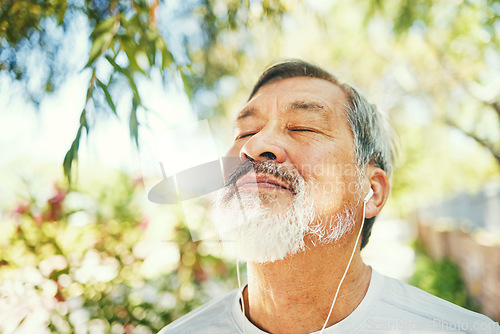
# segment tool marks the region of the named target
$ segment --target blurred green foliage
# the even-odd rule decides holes
[[[228,265],[209,253],[200,251],[200,242],[191,241],[190,233],[179,217],[171,240],[163,241],[159,252],[151,248],[153,244],[144,237],[149,225],[149,219],[142,213],[140,197],[145,196],[141,181],[122,176],[112,189],[103,189],[92,195],[78,190],[68,193],[56,184],[53,196],[43,202],[35,200],[35,196],[29,196],[18,205],[0,225],[0,296],[3,312],[0,323],[0,332],[12,332],[16,327],[33,330],[33,318],[37,318],[38,326],[44,326],[54,333],[88,332],[93,333],[154,333],[170,322],[213,297],[214,290],[212,285],[208,289],[206,284],[216,284],[229,288],[236,287],[236,277],[234,265]]]
[[[400,135],[402,155],[394,176],[392,198],[395,212],[402,215],[451,191],[476,188],[499,174],[500,131],[499,50],[500,5],[494,0],[462,1],[403,1],[396,3],[384,1],[325,2],[280,0],[251,1],[215,0],[188,1],[98,0],[8,0],[0,2],[0,71],[25,84],[28,95],[36,102],[59,87],[70,74],[83,70],[88,76],[85,101],[78,101],[81,111],[77,133],[64,159],[64,171],[69,178],[78,155],[80,142],[104,115],[120,116],[117,110],[124,104],[127,108],[126,122],[133,142],[138,143],[141,115],[149,112],[138,83],[159,76],[164,86],[180,81],[193,103],[201,105],[197,112],[200,117],[222,116],[220,127],[231,128],[228,116],[240,107],[259,74],[269,62],[282,57],[300,57],[336,71],[340,78],[357,84],[371,100],[384,107]],[[173,246],[173,266],[161,274],[148,274],[144,235],[149,221],[135,199],[142,191],[126,177],[121,182],[94,195],[79,190],[76,184],[69,195],[63,187],[55,187],[53,197],[40,201],[29,195],[0,226],[0,296],[12,305],[23,305],[25,310],[47,309],[44,319],[53,332],[72,332],[75,326],[87,326],[94,331],[152,332],[209,298],[208,280],[235,287],[234,267],[200,250],[204,244],[192,242],[180,214],[175,221],[176,231],[167,244]],[[434,262],[423,254],[419,256],[413,283],[427,291],[466,307],[469,302],[455,266],[446,261]],[[75,34],[75,29],[86,31],[89,41],[85,54],[79,55],[64,49]],[[91,208],[70,206],[72,196],[90,197]],[[483,147],[494,159],[487,160],[484,153],[463,140],[464,134]],[[24,311],[14,308],[10,323],[30,318]],[[32,304],[19,304],[19,299],[34,300]],[[70,61],[83,57],[83,61],[76,65]]]
[[[412,44],[420,44],[419,38],[424,42],[421,49],[416,51],[415,56],[436,58],[437,62],[434,73],[428,72],[430,65],[429,59],[419,60],[408,54],[408,58],[411,62],[411,72],[432,75],[426,79],[422,78],[422,91],[434,100],[436,107],[434,111],[436,119],[460,131],[488,150],[500,167],[500,93],[497,80],[500,45],[499,25],[500,21],[500,3],[495,0],[431,1],[427,0],[409,1],[402,1],[396,4],[388,1],[371,1],[366,17],[367,22],[379,19],[389,22],[398,43],[406,44],[410,48]],[[487,123],[493,123],[493,130],[488,129]]]
[[[0,70],[11,75],[12,79],[24,82],[29,96],[37,103],[48,93],[53,92],[75,68],[69,68],[68,58],[74,58],[73,49],[63,52],[64,44],[71,44],[64,37],[71,39],[76,30],[89,29],[91,46],[85,58],[85,68],[91,74],[76,136],[64,159],[63,166],[64,172],[70,183],[72,166],[78,159],[79,144],[83,134],[88,135],[94,125],[98,111],[109,112],[117,116],[116,101],[124,98],[126,92],[131,94],[128,121],[131,139],[138,145],[139,139],[139,128],[138,113],[144,113],[148,111],[138,87],[138,80],[149,80],[157,73],[165,85],[174,82],[179,78],[183,83],[186,94],[192,99],[200,89],[211,89],[221,77],[236,72],[250,42],[248,30],[252,25],[251,8],[259,7],[263,19],[277,22],[283,13],[287,11],[286,1],[275,0],[256,3],[249,1],[227,1],[209,0],[167,3],[163,1],[125,0],[100,1],[94,0],[77,1],[71,0],[36,1],[30,0],[5,0],[0,5]],[[196,33],[183,31],[182,24],[191,21],[197,24]],[[36,65],[30,65],[30,55],[37,51]],[[172,40],[183,41],[175,43],[167,42],[166,35]],[[46,65],[41,75],[39,68],[40,64]],[[81,21],[85,23],[75,27],[72,23]],[[42,75],[37,81],[32,78]],[[235,42],[228,43],[229,38]]]
[[[133,141],[137,146],[141,128],[147,130],[148,107],[139,84],[159,78],[166,85],[179,82],[191,98],[198,116],[220,122],[224,128],[232,127],[226,117],[240,107],[252,85],[266,65],[277,58],[300,57],[337,71],[341,79],[355,83],[374,102],[385,109],[401,137],[403,157],[394,179],[394,195],[400,212],[413,209],[408,198],[416,188],[423,201],[432,200],[431,196],[465,188],[470,190],[498,175],[500,170],[500,94],[498,82],[500,57],[499,48],[500,7],[497,1],[487,0],[430,1],[426,0],[398,2],[356,0],[353,4],[293,0],[245,1],[220,0],[172,1],[115,0],[111,1],[75,0],[37,2],[32,0],[6,0],[0,6],[0,71],[25,83],[30,95],[39,92],[38,100],[61,85],[67,75],[83,69],[89,78],[85,101],[79,101],[82,110],[76,135],[63,161],[64,171],[70,181],[82,138],[88,135],[104,115],[120,116],[117,109],[126,109],[126,123]],[[85,30],[89,38],[87,53],[77,55],[71,50],[65,50],[76,30]],[[482,147],[493,159],[497,169],[479,153],[477,147]],[[472,151],[459,136],[471,138],[476,146]],[[436,182],[420,182],[436,172]],[[83,57],[83,61],[75,66],[70,60]],[[29,65],[33,60],[29,56],[36,57],[36,66]]]
[[[427,254],[423,246],[417,241],[414,245],[416,253],[416,265],[414,273],[409,279],[409,284],[417,287],[431,294],[468,309],[476,312],[480,311],[477,304],[468,293],[461,275],[458,265],[451,260],[447,258],[440,260],[434,260]]]

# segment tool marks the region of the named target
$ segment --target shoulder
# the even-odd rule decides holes
[[[229,330],[230,334],[234,332],[234,325],[231,316],[231,308],[238,291],[234,290],[225,295],[215,299],[207,303],[178,319],[162,329],[158,334],[191,333],[214,333],[214,329],[219,333],[225,333],[225,330]]]
[[[418,288],[414,287],[392,278],[385,277],[385,281],[384,290],[380,301],[381,303],[380,307],[400,317],[416,324],[425,325],[429,329],[448,331],[455,331],[467,333],[500,333],[500,326],[484,315],[468,310],[430,294]]]

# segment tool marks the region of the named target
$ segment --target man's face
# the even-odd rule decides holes
[[[356,162],[353,136],[344,112],[347,100],[343,91],[337,86],[327,81],[314,78],[298,77],[282,80],[262,87],[252,99],[245,105],[237,116],[234,142],[228,153],[229,156],[261,161],[275,157],[274,161],[290,169],[295,169],[303,178],[311,193],[318,213],[331,214],[344,203],[351,202],[357,179],[356,171]],[[257,186],[259,192],[275,196],[278,202],[286,204],[291,198],[291,192],[271,183],[249,183],[240,185],[239,191],[254,191]]]
[[[329,229],[342,222],[333,221],[332,217],[345,216],[346,207],[353,206],[360,200],[359,189],[359,174],[356,164],[353,135],[344,113],[347,103],[344,92],[337,86],[325,80],[305,77],[296,77],[282,80],[262,87],[249,102],[245,105],[237,116],[234,142],[228,153],[228,157],[238,157],[244,161],[252,161],[256,163],[256,168],[238,178],[235,184],[238,194],[230,193],[226,201],[235,200],[235,196],[258,196],[261,200],[261,207],[269,209],[269,214],[286,214],[294,209],[306,218],[299,218],[321,222],[324,228]],[[283,173],[270,173],[271,169],[259,167],[261,162],[266,166],[277,166]],[[297,187],[301,182],[302,194],[297,194]],[[289,179],[301,179],[300,183],[294,183]],[[301,225],[310,225],[312,221],[301,222]],[[298,198],[308,203],[296,203]],[[275,218],[271,224],[281,224]],[[302,240],[308,234],[306,230]],[[309,206],[314,214],[310,214]]]

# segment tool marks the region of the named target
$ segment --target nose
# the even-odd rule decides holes
[[[271,129],[262,129],[261,131],[253,135],[242,147],[240,151],[240,159],[244,161],[245,160],[256,161],[273,160],[278,163],[282,163],[286,161],[287,157],[286,152],[279,140],[277,133],[272,131]]]

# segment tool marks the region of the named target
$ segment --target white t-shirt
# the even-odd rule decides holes
[[[462,308],[395,279],[384,276],[372,269],[371,281],[365,297],[355,310],[347,317],[341,321],[325,329],[323,334],[346,333],[364,333],[368,334],[383,333],[413,333],[417,332],[426,333],[500,333],[500,326],[485,316]],[[191,333],[216,334],[231,334],[235,333],[256,334],[263,334],[267,333],[254,326],[243,314],[239,302],[240,294],[238,290],[234,290],[221,298],[214,300],[191,312],[162,329],[158,334],[187,334]]]

